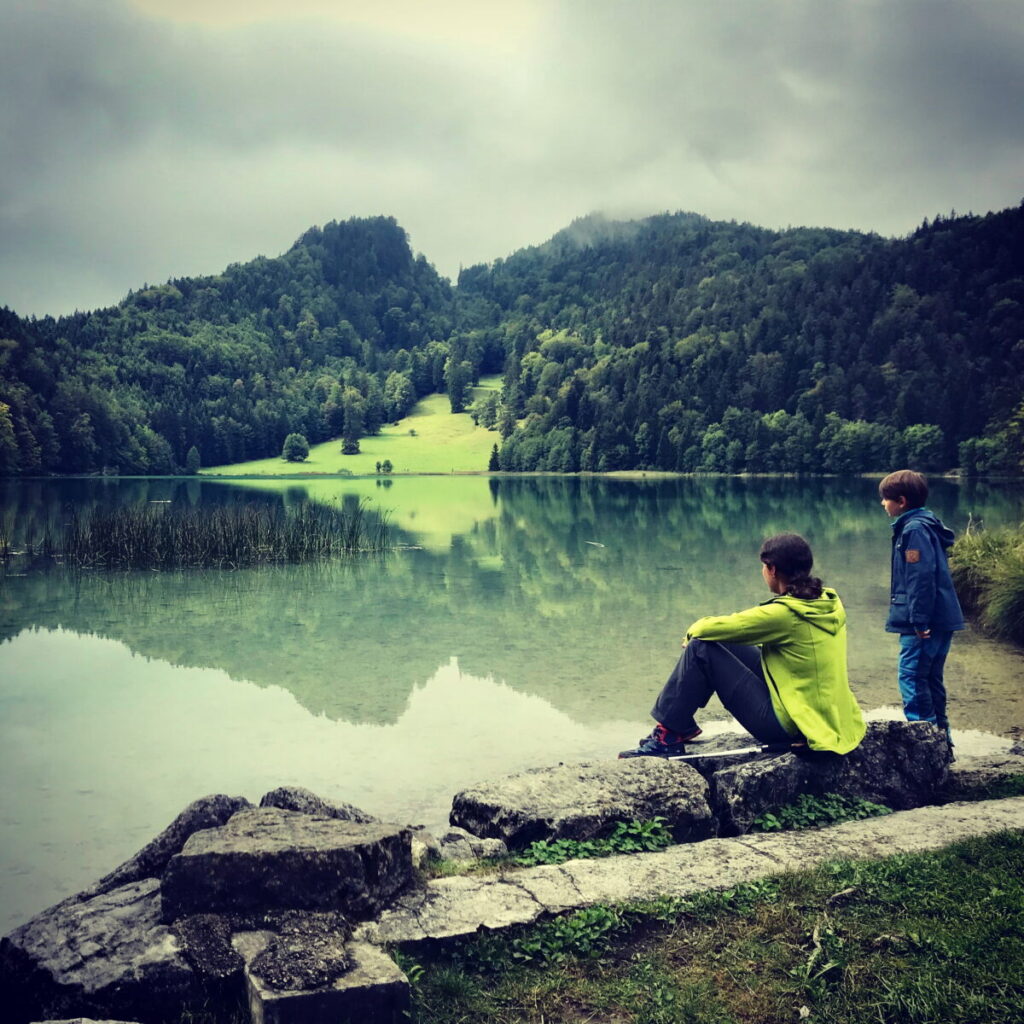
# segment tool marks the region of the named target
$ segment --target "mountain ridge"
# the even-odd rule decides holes
[[[356,218],[309,228],[280,256],[230,264],[221,274],[178,278],[130,292],[117,306],[63,317],[23,320],[5,307],[0,313],[0,473],[129,471],[174,472],[193,446],[207,465],[270,455],[293,430],[314,441],[372,433],[430,391],[447,391],[457,412],[466,406],[468,385],[482,373],[505,372],[501,401],[475,412],[502,434],[502,468],[569,471],[611,469],[846,471],[872,461],[887,464],[912,449],[929,469],[958,463],[961,444],[1012,428],[1021,398],[1024,272],[1022,207],[978,217],[936,218],[902,239],[828,228],[771,229],[684,212],[618,221],[597,213],[578,218],[543,243],[462,270],[455,285],[439,275],[392,217]],[[997,446],[974,456],[975,469],[997,469],[1006,452]],[[910,427],[933,427],[926,437],[904,437]],[[960,403],[947,398],[951,386],[963,392]]]

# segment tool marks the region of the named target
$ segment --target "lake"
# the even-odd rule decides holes
[[[241,794],[253,801],[279,785],[299,785],[388,819],[435,825],[445,822],[453,793],[479,780],[532,766],[612,757],[650,730],[649,707],[678,655],[685,627],[702,614],[734,611],[767,598],[756,555],[763,536],[788,529],[805,534],[815,549],[818,573],[841,593],[849,613],[851,682],[863,707],[876,717],[897,717],[896,638],[882,631],[888,603],[889,528],[872,480],[498,478],[456,476],[297,480],[99,480],[0,482],[0,522],[16,543],[62,521],[69,509],[129,502],[359,502],[389,513],[395,551],[326,564],[230,571],[124,572],[22,571],[0,575],[0,934],[111,870],[164,828],[187,803],[207,793]],[[1005,749],[1024,722],[1024,651],[966,632],[955,641],[948,669],[950,716],[961,753]],[[959,532],[971,518],[994,526],[1024,519],[1024,488],[936,480],[930,506]],[[709,733],[725,727],[724,712],[711,706],[702,721]]]

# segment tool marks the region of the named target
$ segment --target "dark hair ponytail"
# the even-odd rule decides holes
[[[787,593],[802,599],[816,599],[822,596],[823,585],[821,580],[810,575],[813,564],[813,556],[810,546],[801,536],[791,533],[776,535],[765,540],[762,544],[759,557],[763,563],[774,567],[787,581]]]

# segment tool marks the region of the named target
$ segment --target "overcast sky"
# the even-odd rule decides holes
[[[229,263],[283,252],[308,226],[365,215],[392,214],[409,233],[412,244],[445,275],[544,240],[576,217],[595,210],[626,217],[679,209],[774,227],[809,224],[904,234],[935,213],[1000,210],[1024,198],[1024,3],[1019,0],[332,0],[0,0],[0,305],[38,316],[111,305],[145,282],[217,272]]]

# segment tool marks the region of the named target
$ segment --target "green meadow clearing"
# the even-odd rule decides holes
[[[334,474],[345,472],[357,475],[375,475],[378,463],[390,459],[394,473],[433,473],[486,472],[493,445],[500,442],[499,433],[475,425],[468,413],[451,414],[448,396],[434,393],[421,400],[408,416],[397,423],[384,425],[379,434],[360,438],[360,454],[342,455],[340,438],[311,446],[308,458],[300,463],[288,462],[279,456],[249,462],[205,468],[202,475],[280,476],[302,474]],[[471,391],[474,400],[487,392],[501,388],[501,376],[484,377]]]

